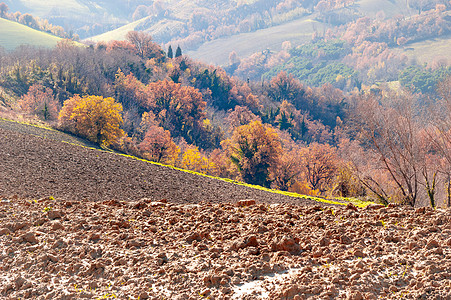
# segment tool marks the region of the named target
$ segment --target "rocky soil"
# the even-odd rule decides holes
[[[291,198],[182,172],[117,155],[58,142],[52,137],[36,137],[31,126],[20,130],[0,125],[0,299],[292,299],[451,299],[451,210],[434,210],[426,208],[388,207],[373,205],[360,210],[350,204],[346,207],[322,206],[315,202]]]
[[[113,200],[100,202],[86,201],[60,201],[46,198],[34,200],[2,199],[0,206],[0,298],[5,299],[195,299],[377,299],[451,299],[451,210],[409,209],[402,207],[384,208],[376,205],[363,210],[351,206],[337,208],[283,204],[267,204],[245,201],[234,205],[221,203],[181,204],[147,199],[131,202]]]

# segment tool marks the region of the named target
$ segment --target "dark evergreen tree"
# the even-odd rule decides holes
[[[171,44],[168,49],[168,53],[167,54],[168,58],[171,58],[172,60],[173,56],[173,50]]]
[[[182,51],[179,45],[176,50],[175,56],[176,58],[182,56]]]

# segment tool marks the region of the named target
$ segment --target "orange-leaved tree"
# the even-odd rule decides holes
[[[231,149],[230,157],[232,161],[238,169],[242,180],[248,183],[269,187],[271,182],[269,175],[272,169],[276,167],[280,155],[282,151],[281,143],[278,135],[272,127],[262,124],[262,122],[257,120],[245,125],[235,128],[231,141],[232,147],[228,147]],[[226,144],[224,141],[222,144]]]
[[[86,138],[103,146],[108,146],[124,135],[123,129],[119,129],[123,122],[122,115],[122,105],[118,103],[111,97],[107,98],[100,96],[86,96],[82,97],[77,95],[65,101],[64,105],[59,114],[59,123],[62,128],[75,134]]]
[[[202,94],[196,89],[192,87],[186,86],[166,80],[151,83],[147,86],[147,90],[149,97],[149,107],[152,107],[160,126],[167,130],[169,130],[174,137],[182,137],[190,143],[194,141],[196,136],[202,129],[204,120],[206,116],[205,109],[206,103],[202,98]]]
[[[53,92],[51,89],[39,84],[34,84],[29,88],[28,93],[22,96],[19,102],[19,104],[23,110],[36,115],[44,120],[52,120],[57,118],[58,114],[58,103],[53,94]]]
[[[148,128],[143,141],[139,145],[139,149],[143,152],[143,156],[149,160],[170,165],[174,165],[178,158],[178,155],[180,151],[179,147],[174,143],[171,137],[170,132],[160,127],[154,125]]]

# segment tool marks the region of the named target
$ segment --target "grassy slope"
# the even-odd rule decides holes
[[[204,44],[195,51],[187,52],[192,57],[211,64],[224,65],[228,63],[229,52],[236,51],[240,57],[245,57],[259,51],[268,49],[277,51],[281,49],[281,46],[284,41],[290,41],[295,45],[304,43],[310,41],[315,28],[321,32],[326,26],[323,24],[313,20],[309,17],[305,17],[294,21],[281,25],[248,33],[240,34],[225,38],[218,39]]]
[[[92,37],[85,39],[87,40],[97,42],[104,41],[121,40],[125,40],[126,35],[129,31],[133,31],[138,26],[143,23],[148,19],[146,18],[142,18],[144,19],[141,19],[123,26],[111,31]]]
[[[451,36],[443,38],[438,38],[409,44],[404,47],[400,47],[393,50],[399,54],[404,54],[411,59],[415,59],[419,64],[430,63],[435,59],[439,59],[443,58],[447,60],[449,64],[451,61]]]
[[[7,50],[12,50],[21,45],[31,45],[51,48],[55,46],[60,39],[60,38],[28,27],[24,25],[14,22],[0,18],[0,45]]]

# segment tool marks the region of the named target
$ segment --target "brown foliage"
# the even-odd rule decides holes
[[[153,58],[160,59],[164,59],[164,53],[160,46],[152,41],[152,37],[148,34],[144,32],[138,31],[131,31],[127,33],[126,38],[135,48],[136,52],[141,58],[145,58],[149,59]]]
[[[312,190],[317,190],[324,192],[328,189],[337,172],[337,165],[338,159],[335,148],[334,148],[327,144],[312,143],[307,147],[302,149],[301,152],[302,165],[304,169],[304,173],[303,176],[305,180],[309,185]]]
[[[144,140],[139,144],[139,148],[143,153],[143,157],[149,160],[165,164],[174,165],[178,158],[178,155],[180,151],[179,149],[173,141],[169,132],[160,127],[156,126],[151,126],[147,131],[145,135]]]
[[[194,139],[196,129],[200,130],[203,124],[202,122],[206,116],[205,112],[206,102],[203,101],[201,93],[195,88],[186,86],[167,80],[150,83],[146,88],[148,95],[148,106],[152,108],[161,127],[171,132],[174,137],[182,136],[191,143]]]
[[[21,108],[29,113],[36,115],[40,118],[46,121],[56,119],[58,115],[58,103],[53,94],[53,91],[49,88],[47,88],[39,84],[35,84],[30,87],[27,94],[21,97],[19,104]]]

